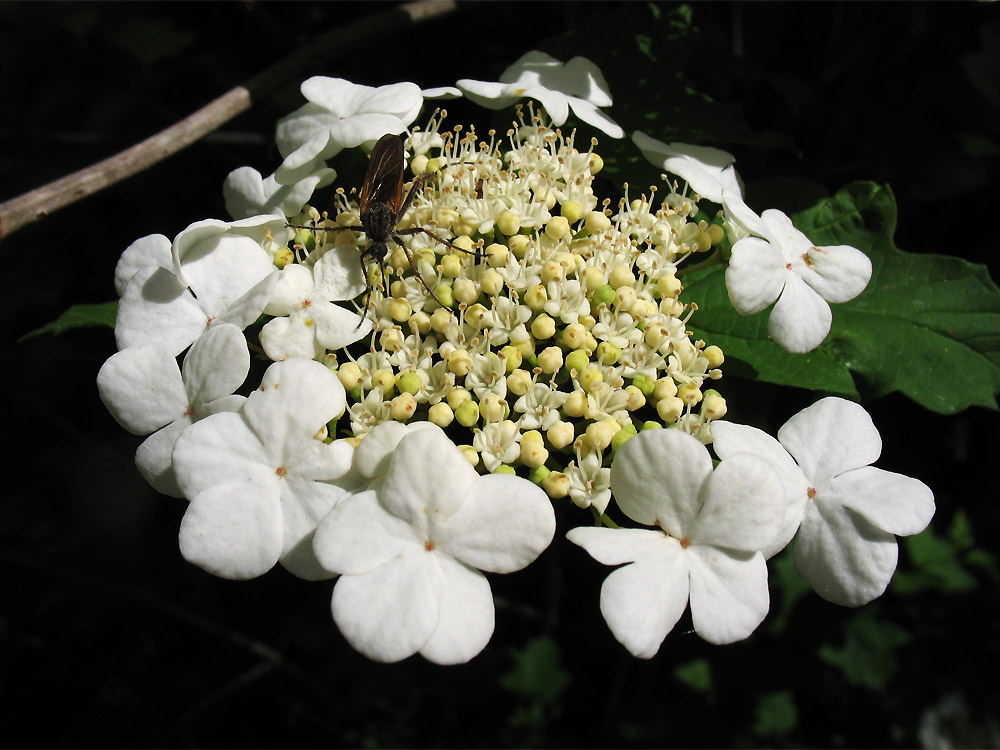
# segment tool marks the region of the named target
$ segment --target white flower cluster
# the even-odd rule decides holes
[[[829,327],[829,302],[849,299],[867,284],[866,258],[854,248],[815,248],[777,211],[756,215],[744,202],[730,156],[713,149],[661,144],[637,133],[634,141],[699,195],[723,206],[719,222],[698,221],[697,197],[675,188],[613,203],[594,194],[594,177],[603,164],[592,143],[585,151],[528,105],[506,135],[442,130],[439,115],[406,137],[413,196],[404,201],[404,173],[388,170],[375,208],[391,215],[388,237],[358,237],[357,228],[375,224],[354,193],[338,189],[332,218],[306,205],[314,190],[336,178],[326,161],[338,152],[408,128],[424,99],[413,83],[373,88],[317,77],[302,84],[308,103],[277,128],[283,164],[270,178],[244,167],[228,177],[224,192],[235,221],[198,221],[171,240],[155,234],[128,247],[116,269],[118,347],[97,376],[100,396],[121,425],[147,437],[135,456],[140,471],[158,491],[190,501],[179,534],[183,557],[216,575],[237,580],[259,576],[278,564],[305,580],[334,578],[332,616],[349,643],[373,660],[395,661],[417,653],[442,665],[467,661],[483,650],[494,629],[493,600],[484,574],[518,571],[537,558],[555,536],[554,501],[591,508],[598,527],[572,529],[567,536],[604,564],[623,565],[604,582],[600,607],[614,635],[636,656],[651,657],[689,604],[697,633],[715,644],[747,638],[768,612],[766,560],[796,536],[795,561],[819,594],[853,607],[880,595],[896,567],[896,535],[917,533],[934,513],[931,492],[920,482],[869,467],[880,451],[879,435],[860,406],[827,398],[790,420],[774,440],[753,428],[727,423],[725,399],[705,384],[721,378],[722,351],[692,338],[685,325],[694,310],[682,301],[683,261],[734,244],[727,281],[736,308],[752,312],[781,297],[772,316],[772,336],[795,351],[817,345]],[[497,107],[530,94],[560,123],[569,112],[619,138],[624,133],[601,112],[612,101],[601,73],[582,57],[565,64],[533,52],[507,71],[498,84],[468,81],[426,95],[493,98]],[[613,500],[620,513],[645,528],[620,528],[607,516]],[[273,363],[255,370],[250,351]],[[370,202],[375,186],[366,185],[358,197]],[[387,242],[384,263],[372,243]],[[705,446],[714,440],[718,467]],[[804,322],[803,305],[819,314]]]

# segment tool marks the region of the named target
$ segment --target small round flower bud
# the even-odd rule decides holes
[[[452,285],[447,283],[439,283],[434,289],[434,293],[443,306],[448,307],[452,306],[455,302],[454,294]]]
[[[637,431],[634,424],[628,424],[620,429],[613,437],[610,446],[614,454],[626,441],[637,434]]]
[[[473,467],[478,466],[480,460],[479,455],[475,448],[469,445],[460,445],[459,448],[465,457]]]
[[[583,218],[584,213],[582,205],[578,202],[574,200],[566,200],[561,205],[560,212],[562,216],[566,218],[569,224],[574,224]]]
[[[707,229],[712,245],[717,245],[721,243],[725,237],[725,231],[723,227],[717,224],[711,224]]]
[[[495,225],[503,234],[508,236],[517,235],[521,225],[520,216],[506,209],[496,218]]]
[[[657,415],[666,423],[671,424],[677,421],[683,412],[684,408],[684,402],[679,398],[675,396],[659,400],[656,404]]]
[[[440,229],[449,230],[454,222],[459,218],[458,213],[453,209],[446,207],[439,207],[434,214],[434,221]]]
[[[476,330],[483,328],[483,319],[488,311],[486,307],[480,303],[474,303],[465,310],[464,317],[465,321]]]
[[[379,336],[379,344],[384,350],[392,352],[397,352],[404,346],[405,340],[401,330],[397,328],[390,328],[382,331]]]
[[[574,441],[575,435],[574,427],[571,423],[559,420],[554,423],[546,432],[546,437],[551,445],[557,449],[561,449],[569,445]]]
[[[572,418],[578,418],[582,417],[586,414],[588,407],[588,400],[585,392],[578,390],[574,390],[568,396],[563,405],[562,410],[565,415]]]
[[[566,356],[565,363],[567,369],[571,370],[575,370],[579,373],[589,366],[590,362],[588,355],[585,351],[577,350],[571,352]]]
[[[590,172],[593,176],[597,174],[604,168],[604,160],[596,153],[591,152],[589,157],[590,165]]]
[[[508,239],[508,246],[510,250],[519,261],[524,259],[527,249],[532,241],[530,237],[526,235],[520,235],[516,234]]]
[[[349,391],[355,389],[360,384],[362,377],[362,373],[360,368],[355,362],[351,361],[345,363],[337,369],[337,374],[339,379],[344,388]]]
[[[556,499],[568,496],[571,485],[570,479],[565,473],[559,472],[551,472],[546,476],[541,485],[550,498]]]
[[[423,380],[417,372],[412,371],[408,371],[399,374],[396,379],[396,387],[399,392],[404,393],[408,393],[415,396],[421,389],[423,385]]]
[[[611,365],[620,361],[622,356],[622,349],[607,341],[601,341],[596,348],[597,361],[605,365]]]
[[[610,273],[608,277],[608,282],[611,287],[617,290],[622,286],[635,287],[636,278],[629,267],[625,266],[616,266]]]
[[[389,302],[388,309],[390,317],[397,322],[404,322],[408,320],[412,312],[412,309],[408,301],[404,298],[392,297]]]
[[[453,284],[453,290],[455,299],[460,303],[471,304],[477,300],[479,296],[479,290],[475,282],[467,278],[457,278]]]
[[[633,378],[632,383],[644,396],[649,397],[653,395],[655,388],[655,381],[651,378],[645,375],[640,374]]]
[[[578,277],[588,293],[592,293],[604,284],[604,273],[599,269],[593,266],[586,266]]]
[[[554,216],[545,224],[544,232],[547,237],[553,240],[557,240],[561,239],[570,233],[570,228],[569,223],[565,216]]]
[[[540,437],[536,440],[522,440],[520,444],[520,459],[523,464],[530,468],[534,468],[543,465],[548,458],[548,451],[544,446],[544,444]]]
[[[643,332],[643,340],[649,347],[655,349],[661,346],[664,342],[668,340],[669,332],[667,328],[658,323],[653,323],[645,326]]]
[[[499,474],[516,475],[516,470],[512,467],[505,464],[501,464],[491,473],[495,474]]]
[[[679,318],[684,314],[684,304],[679,299],[673,298],[663,298],[659,306],[660,311],[665,315],[669,317]]]
[[[500,350],[499,355],[504,361],[505,371],[508,374],[512,373],[515,369],[519,368],[523,360],[523,356],[521,352],[517,347],[510,345],[506,345]]]
[[[677,386],[671,377],[665,377],[656,380],[654,386],[652,393],[653,400],[657,401],[665,398],[669,398],[677,395]]]
[[[471,239],[471,237],[463,235],[455,238],[452,242],[452,244],[464,251],[467,258],[467,254],[473,252],[473,248],[475,247],[475,241]]]
[[[440,270],[443,275],[452,279],[457,278],[461,275],[463,268],[463,260],[458,254],[449,254],[441,257]]]
[[[292,250],[287,247],[281,247],[274,254],[273,261],[274,265],[279,269],[283,268],[287,265],[294,262],[295,256]]]
[[[455,418],[458,423],[465,427],[471,427],[477,423],[480,417],[479,404],[471,399],[461,404],[455,411]]]
[[[565,269],[561,264],[554,260],[549,260],[542,265],[540,276],[543,283],[547,284],[554,281],[559,282],[565,278]]]
[[[387,259],[387,265],[398,270],[403,270],[410,269],[411,267],[409,260],[404,250],[400,247],[394,246]]]
[[[626,405],[626,409],[630,411],[635,411],[643,407],[646,403],[646,398],[642,391],[633,384],[628,386],[624,389],[628,397]]]
[[[642,431],[654,429],[662,429],[663,427],[660,423],[650,420],[646,420],[643,424],[640,429]]]
[[[539,284],[529,287],[524,293],[522,299],[525,305],[531,310],[536,312],[541,311],[548,300],[548,295],[544,286]]]
[[[585,432],[586,439],[590,446],[596,450],[601,451],[605,450],[610,444],[615,435],[621,430],[620,424],[613,418],[609,417],[588,425]]]
[[[715,345],[712,345],[705,348],[702,353],[708,361],[710,368],[718,368],[724,363],[724,354],[721,348]]]
[[[614,303],[616,296],[615,291],[609,284],[603,284],[594,291],[592,299],[594,307],[602,304],[609,307]]]
[[[448,308],[438,308],[430,315],[430,327],[437,332],[444,332],[448,326],[454,324],[455,320],[454,314]]]
[[[621,312],[629,312],[635,306],[638,299],[635,290],[632,286],[620,286],[615,290],[614,307]]]
[[[531,324],[530,329],[533,336],[537,339],[546,339],[550,338],[555,334],[556,326],[554,320],[548,315],[544,313],[537,316]]]
[[[704,393],[704,397],[700,411],[702,417],[708,420],[722,419],[727,412],[727,404],[725,398],[714,389],[710,389]]]
[[[467,350],[461,349],[454,349],[448,357],[448,370],[458,376],[465,376],[471,370],[472,366],[471,358]]]
[[[394,390],[395,376],[391,368],[386,368],[376,371],[372,376],[373,386],[381,386],[384,397],[388,397]]]
[[[673,274],[661,276],[657,280],[657,290],[662,298],[675,298],[679,295],[683,288],[682,283]]]
[[[444,402],[439,402],[430,407],[428,411],[428,420],[434,424],[442,428],[446,428],[454,419],[454,413],[448,405]]]
[[[501,420],[506,416],[507,404],[498,394],[490,392],[485,394],[480,402],[479,409],[480,414],[486,422],[497,422]]]
[[[586,338],[587,330],[579,323],[573,323],[564,328],[562,334],[562,343],[570,349],[577,350],[581,348],[586,342]]]
[[[544,374],[552,374],[558,372],[563,364],[563,354],[561,349],[556,346],[551,346],[543,350],[538,356],[538,365]]]
[[[677,394],[684,402],[687,406],[692,406],[702,401],[703,395],[698,384],[692,382],[683,384],[679,386]]]
[[[417,403],[413,395],[408,393],[402,393],[392,399],[390,407],[390,414],[392,418],[397,421],[404,422],[410,419],[416,410]]]
[[[428,157],[422,154],[415,155],[410,163],[410,167],[413,174],[417,176],[424,174],[428,171],[428,164],[429,160]]]
[[[543,465],[533,468],[529,474],[529,480],[535,484],[540,486],[551,472],[552,471]]]
[[[446,393],[446,400],[450,408],[455,412],[464,403],[471,400],[471,394],[466,388],[459,386],[454,386]]]
[[[483,252],[488,266],[492,268],[498,268],[506,266],[510,253],[507,246],[497,243],[492,243],[485,248]]]
[[[515,395],[522,396],[531,388],[533,383],[531,374],[527,371],[522,369],[514,369],[507,377],[507,386],[509,391]]]
[[[592,211],[586,215],[585,226],[586,230],[592,235],[600,234],[608,230],[611,226],[611,221],[602,211]]]
[[[413,333],[418,333],[425,336],[430,330],[430,316],[422,311],[412,313],[407,323]]]
[[[704,252],[708,250],[713,246],[711,235],[708,231],[699,231],[694,240],[695,250],[698,252]]]
[[[589,366],[578,375],[577,379],[584,391],[589,392],[593,389],[596,384],[604,381],[603,373],[597,367]]]

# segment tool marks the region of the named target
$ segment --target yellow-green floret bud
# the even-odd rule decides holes
[[[516,235],[509,237],[508,246],[510,250],[518,260],[523,260],[528,248],[532,244],[532,239],[526,235]]]
[[[724,363],[724,354],[721,348],[715,345],[706,347],[701,354],[708,360],[708,366],[711,368],[718,368]]]
[[[407,393],[414,396],[419,392],[423,385],[423,380],[417,372],[411,371],[398,374],[396,381],[396,388],[401,393]]]
[[[676,396],[678,391],[676,383],[669,377],[663,377],[655,381],[654,387],[652,393],[653,400],[658,401],[665,398]]]
[[[584,213],[583,208],[580,203],[574,200],[568,200],[562,203],[560,212],[562,216],[566,218],[569,224],[574,224],[582,218]]]
[[[603,382],[604,378],[602,371],[598,368],[594,366],[588,366],[579,374],[577,379],[583,389],[589,393],[597,383]]]
[[[506,345],[499,351],[499,356],[504,360],[505,370],[507,374],[512,373],[515,369],[519,368],[523,360],[523,356],[521,352],[517,347],[510,345]]]
[[[644,396],[648,397],[653,396],[655,389],[655,381],[648,376],[640,374],[633,378],[632,383]]]
[[[472,368],[472,362],[468,351],[463,349],[454,349],[447,358],[448,362],[447,366],[449,371],[457,376],[461,377],[467,375]]]
[[[480,279],[480,285],[483,293],[489,296],[494,297],[498,296],[505,288],[505,283],[503,278],[497,271],[492,268],[487,268],[483,273]]]
[[[542,485],[545,479],[552,471],[543,465],[533,468],[529,474],[529,480],[538,485]]]
[[[602,211],[592,211],[586,215],[585,228],[592,235],[598,235],[608,230],[611,226],[611,221]]]
[[[596,348],[597,361],[605,365],[612,365],[617,363],[621,360],[622,354],[622,349],[607,341],[601,341]]]
[[[627,395],[628,399],[626,403],[626,408],[630,411],[635,411],[643,407],[646,403],[646,398],[642,391],[633,384],[628,386],[624,389]]]
[[[555,321],[548,315],[543,313],[537,316],[531,324],[530,329],[531,333],[536,339],[541,340],[550,338],[555,334],[556,326]]]
[[[566,236],[570,231],[569,222],[565,216],[553,216],[545,225],[544,233],[549,238],[553,240],[558,240]]]
[[[463,260],[458,254],[449,254],[442,257],[439,266],[441,273],[446,277],[454,279],[460,277],[464,265]]]
[[[454,411],[458,409],[462,404],[472,399],[471,393],[466,389],[459,386],[454,386],[446,393],[446,400],[450,408]]]
[[[652,420],[646,420],[640,428],[642,432],[643,431],[653,429],[661,429],[664,427],[659,423]]]
[[[481,329],[484,316],[489,312],[487,308],[480,303],[474,303],[465,310],[465,321],[477,331]]]
[[[395,383],[395,375],[391,368],[386,368],[376,371],[372,376],[373,385],[381,386],[384,396],[387,397],[393,392]]]
[[[602,157],[596,153],[591,152],[589,157],[590,163],[590,172],[593,176],[597,174],[604,168],[604,161]]]
[[[679,295],[683,288],[682,283],[673,274],[661,276],[657,280],[657,290],[662,298],[675,298]]]
[[[485,248],[483,252],[488,266],[492,268],[498,268],[506,266],[510,253],[508,247],[502,244],[496,243],[492,243]]]
[[[603,284],[595,289],[593,295],[592,300],[593,306],[605,305],[609,307],[614,303],[616,295],[614,290],[609,284]]]
[[[469,445],[460,445],[459,448],[472,466],[478,466],[480,460],[479,455],[475,448]]]
[[[712,245],[719,245],[725,237],[725,231],[723,227],[717,224],[711,224],[707,229],[710,239]]]
[[[479,296],[479,290],[477,284],[470,279],[464,278],[457,278],[452,286],[454,297],[459,303],[464,303],[469,305],[475,302]]]
[[[586,414],[588,407],[588,401],[585,393],[580,390],[574,390],[568,396],[563,405],[562,410],[565,415],[572,418],[577,418],[582,417]]]
[[[505,464],[501,464],[491,473],[496,474],[501,474],[516,475],[516,472],[514,468]]]
[[[571,352],[566,356],[565,363],[567,369],[572,370],[576,370],[578,374],[590,365],[590,361],[586,351],[576,350]]]
[[[404,298],[393,298],[389,301],[388,308],[390,317],[397,322],[404,322],[408,320],[412,312],[412,309],[408,301]]]
[[[599,269],[593,266],[587,266],[582,271],[579,278],[587,293],[592,293],[604,284],[604,273]]]
[[[586,344],[587,332],[586,328],[579,322],[570,324],[563,329],[561,341],[568,348],[574,350],[578,350]]]
[[[608,277],[608,282],[610,286],[616,290],[623,286],[634,287],[636,281],[636,277],[628,266],[616,266],[610,273]]]
[[[496,228],[505,235],[511,236],[516,235],[520,229],[521,223],[520,216],[508,210],[504,210],[495,221]]]
[[[282,247],[275,252],[273,259],[273,263],[278,269],[282,269],[287,265],[294,262],[295,256],[292,250],[287,247]]]
[[[448,427],[454,419],[454,413],[450,407],[444,402],[439,402],[430,407],[428,411],[428,420],[434,424],[442,428]]]
[[[699,384],[694,383],[686,383],[681,385],[678,389],[677,395],[683,400],[686,405],[693,406],[701,401],[703,397]]]
[[[455,302],[454,292],[451,284],[445,283],[439,283],[434,289],[435,295],[444,307],[451,307]]]
[[[610,444],[615,435],[621,430],[621,425],[613,418],[609,417],[588,425],[585,432],[586,440],[591,447],[599,451],[604,451]]]
[[[711,234],[707,231],[699,231],[694,239],[695,247],[695,251],[702,252],[709,250],[713,244]]]
[[[422,311],[418,311],[411,315],[407,323],[413,333],[417,333],[425,336],[430,330],[430,316],[426,313]]]
[[[455,411],[455,418],[458,423],[465,427],[472,427],[478,422],[480,417],[479,404],[471,399],[461,404]]]
[[[620,429],[612,438],[610,446],[613,453],[617,451],[620,446],[633,436],[637,434],[637,430],[633,424],[628,424]]]

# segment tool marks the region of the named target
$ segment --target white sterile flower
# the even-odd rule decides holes
[[[817,247],[780,210],[768,209],[760,216],[763,238],[747,237],[735,243],[726,276],[726,283],[731,301],[739,313],[746,315],[758,312],[777,300],[768,322],[769,335],[785,350],[795,353],[808,352],[822,343],[830,329],[832,314],[829,304],[849,301],[861,293],[871,279],[872,265],[868,257],[858,249],[846,245]]]
[[[576,57],[564,63],[542,52],[533,51],[526,54],[503,72],[499,82],[486,82],[467,79],[459,80],[455,85],[471,100],[490,109],[503,108],[522,98],[532,98],[540,102],[555,126],[564,125],[570,108],[579,119],[615,138],[623,138],[624,130],[597,108],[611,106],[612,102],[607,83],[601,72],[594,63],[583,57]]]
[[[473,446],[480,454],[484,464],[489,471],[493,472],[502,464],[512,464],[520,455],[520,446],[521,434],[516,424],[510,420],[486,423],[473,437]]]
[[[371,331],[371,321],[334,302],[353,299],[364,291],[365,285],[355,249],[345,245],[328,250],[310,267],[298,264],[290,264],[284,267],[264,312],[276,316],[263,327],[259,338],[266,354],[274,361],[290,358],[312,359],[323,354],[326,349],[337,350],[366,336]]]
[[[272,174],[265,179],[258,171],[250,167],[241,167],[231,172],[224,181],[223,188],[226,209],[235,220],[265,214],[274,214],[284,217],[297,215],[309,200],[316,189],[332,182],[336,176],[336,172],[329,168],[323,168],[291,184],[284,185],[278,182]]]
[[[554,512],[545,493],[530,481],[510,475],[479,475],[456,446],[438,429],[428,429],[406,433],[386,456],[388,463],[384,477],[373,489],[345,497],[321,523],[313,541],[317,557],[325,568],[340,575],[332,596],[332,616],[348,642],[361,653],[378,661],[395,662],[417,653],[438,664],[466,663],[487,645],[494,628],[494,606],[489,583],[481,571],[507,574],[529,565],[551,542],[555,528]],[[359,452],[379,431],[375,430],[359,445]]]
[[[715,450],[722,459],[737,452],[750,452],[765,458],[776,468],[785,487],[785,518],[782,533],[772,551],[782,548],[795,533],[794,557],[798,570],[823,598],[845,606],[860,606],[883,594],[896,567],[898,551],[895,537],[919,533],[929,524],[935,509],[932,491],[918,480],[870,466],[881,453],[881,439],[869,415],[859,404],[828,396],[795,415],[778,432],[778,440],[755,428],[722,421],[712,422]]]
[[[274,176],[282,184],[292,184],[315,172],[328,159],[343,149],[356,147],[366,142],[371,142],[388,133],[398,134],[404,131],[417,115],[423,102],[420,88],[412,83],[404,82],[375,88],[352,83],[343,79],[316,76],[304,81],[300,88],[303,95],[309,102],[280,121],[276,133],[276,143],[284,159]]]
[[[146,344],[163,344],[176,355],[200,337],[210,326],[231,322],[241,330],[256,320],[264,309],[278,275],[270,256],[257,239],[247,234],[261,235],[284,226],[284,220],[273,217],[255,217],[249,220],[230,223],[208,220],[192,224],[175,238],[172,245],[172,270],[150,263],[141,267],[127,283],[118,309],[115,332],[119,349]]]
[[[695,438],[674,429],[643,431],[620,446],[611,469],[611,490],[623,513],[638,523],[659,528],[639,529],[575,528],[566,535],[604,565],[623,565],[608,576],[601,590],[601,610],[613,634],[635,657],[651,658],[690,603],[694,628],[703,639],[719,645],[747,638],[765,617],[769,606],[766,562],[760,550],[769,546],[784,511],[772,498],[783,490],[777,474],[763,458],[739,453],[721,462],[713,472],[709,451]]]
[[[177,440],[172,456],[179,486],[190,502],[180,528],[180,548],[185,559],[222,578],[249,579],[267,572],[277,561],[296,576],[312,580],[330,577],[316,562],[311,543],[316,526],[350,488],[357,485],[357,478],[351,475],[353,448],[343,439],[327,444],[316,436],[328,422],[343,412],[346,401],[344,389],[336,375],[317,361],[296,359],[272,364],[265,373],[260,388],[249,396],[239,413],[214,414],[191,425]]]
[[[140,271],[151,268],[164,268],[172,271],[171,241],[163,235],[155,234],[138,239],[125,249],[118,262],[115,269],[115,287],[119,297],[123,297],[129,281]]]
[[[145,479],[159,492],[178,497],[182,494],[177,484],[171,462],[171,452],[180,433],[192,423],[213,413],[238,410],[245,398],[232,394],[245,381],[250,365],[249,351],[243,333],[235,326],[226,324],[212,328],[194,344],[184,359],[182,374],[170,349],[157,343],[127,348],[109,358],[98,373],[97,386],[102,400],[114,418],[131,433],[142,435],[153,433],[136,451],[136,464]]]

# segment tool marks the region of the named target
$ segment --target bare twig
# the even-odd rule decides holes
[[[372,39],[392,29],[403,28],[428,19],[452,12],[456,7],[456,0],[417,0],[314,37],[307,41],[293,54],[211,102],[183,120],[126,150],[65,177],[0,204],[0,241],[22,227],[43,218],[59,209],[129,177],[180,151],[242,112],[289,80],[301,75],[319,60],[342,56],[370,44]]]

